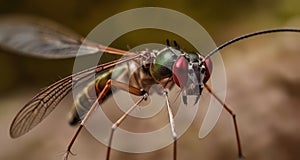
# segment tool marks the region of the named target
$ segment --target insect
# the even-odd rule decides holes
[[[82,56],[104,52],[111,54],[126,56],[125,58],[98,65],[71,75],[64,78],[43,89],[35,96],[18,112],[11,125],[10,130],[10,134],[12,138],[20,137],[32,129],[37,125],[53,111],[62,99],[72,90],[72,86],[80,85],[84,81],[90,76],[99,73],[94,82],[86,87],[75,103],[77,107],[73,109],[73,114],[71,124],[81,123],[69,144],[64,158],[68,159],[72,146],[81,130],[99,103],[101,103],[112,94],[110,88],[114,87],[140,97],[138,101],[115,122],[111,128],[107,150],[106,160],[110,159],[111,146],[113,139],[114,132],[124,120],[139,104],[150,96],[150,87],[155,84],[160,84],[164,88],[160,91],[165,100],[173,141],[173,159],[176,160],[177,156],[177,134],[175,130],[172,107],[169,101],[168,90],[175,86],[180,88],[182,95],[182,100],[184,104],[198,102],[202,91],[205,88],[219,103],[223,105],[224,109],[231,114],[233,121],[238,151],[238,158],[243,159],[243,153],[235,113],[226,103],[222,101],[206,83],[209,79],[212,72],[212,62],[209,58],[225,47],[238,41],[259,35],[280,32],[300,32],[300,29],[273,29],[260,31],[240,36],[225,43],[204,56],[199,53],[193,52],[188,52],[181,49],[174,40],[173,45],[167,39],[167,44],[165,48],[161,50],[133,52],[124,51],[88,41],[84,41],[82,37],[54,23],[39,19],[26,18],[18,19],[11,17],[0,22],[0,46],[5,49],[11,50],[25,55],[46,58],[68,58],[75,57],[80,47]],[[124,63],[135,65],[140,64],[143,65],[133,72],[128,68],[117,68],[132,75],[129,79],[129,84],[124,83],[110,78],[114,67]],[[195,102],[188,102],[187,95],[197,95]],[[86,113],[82,120],[78,114],[78,110],[82,110]],[[96,92],[96,96],[92,96],[89,91],[95,87]]]

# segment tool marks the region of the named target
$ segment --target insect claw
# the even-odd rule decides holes
[[[243,156],[241,157],[239,157],[238,160],[243,160],[247,159]]]
[[[71,156],[76,156],[76,154],[75,154],[69,150],[65,152],[67,153],[64,154],[64,160],[68,160],[69,154],[73,155]]]
[[[66,152],[64,155],[64,160],[67,160],[68,158],[69,152]]]
[[[238,160],[245,160],[247,158],[243,155],[239,155],[239,156]]]

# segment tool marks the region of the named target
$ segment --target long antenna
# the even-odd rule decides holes
[[[300,32],[300,29],[294,29],[282,28],[280,29],[274,29],[264,30],[260,31],[247,34],[243,35],[239,37],[237,37],[231,40],[224,43],[210,52],[210,53],[206,55],[202,61],[202,62],[206,61],[204,60],[210,57],[216,53],[220,50],[229,45],[241,40],[256,36],[264,34],[266,34],[278,32]]]

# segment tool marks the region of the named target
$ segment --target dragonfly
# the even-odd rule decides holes
[[[222,100],[212,89],[207,83],[213,71],[213,65],[210,58],[222,49],[236,42],[253,37],[266,34],[281,32],[288,32],[299,33],[300,29],[294,28],[283,28],[262,30],[242,35],[226,42],[208,53],[189,52],[182,50],[176,41],[171,42],[167,39],[165,48],[151,51],[145,50],[134,52],[126,51],[106,46],[86,40],[81,36],[74,32],[54,22],[40,18],[26,17],[8,17],[0,20],[0,48],[11,51],[22,55],[53,59],[73,58],[77,56],[82,56],[91,55],[104,52],[113,55],[120,55],[126,57],[92,67],[63,78],[43,89],[30,100],[25,105],[16,115],[10,127],[10,137],[17,138],[27,133],[35,127],[51,113],[72,89],[72,87],[81,85],[92,75],[99,73],[94,82],[87,85],[78,97],[72,110],[72,117],[69,123],[73,125],[80,124],[70,141],[63,159],[68,160],[72,147],[80,132],[98,105],[102,103],[113,94],[110,89],[113,87],[139,97],[138,101],[127,110],[112,126],[110,132],[106,155],[106,159],[109,160],[114,133],[130,113],[141,103],[151,96],[150,87],[155,84],[160,84],[164,88],[158,92],[164,97],[173,141],[173,160],[177,160],[177,143],[178,137],[175,129],[174,118],[172,108],[168,94],[168,90],[175,86],[179,88],[182,96],[181,98],[184,104],[191,103],[197,103],[204,88],[215,98],[232,117],[235,133],[236,142],[238,153],[237,158],[242,159],[244,158],[237,122],[236,115],[233,109]],[[134,71],[130,71],[129,67],[120,67],[116,69],[131,75],[129,84],[110,78],[117,65],[126,63],[134,65],[139,64],[143,65]],[[197,97],[195,102],[189,102],[186,98],[190,95],[194,95]],[[78,113],[82,109],[85,113],[82,119]],[[89,91],[93,89],[97,92],[95,97]],[[77,52],[80,48],[81,52]]]

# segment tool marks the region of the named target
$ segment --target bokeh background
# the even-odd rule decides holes
[[[300,35],[293,33],[278,34],[258,37],[237,43],[223,50],[222,53],[226,69],[228,85],[226,102],[234,109],[237,115],[243,150],[247,159],[264,160],[295,160],[300,158],[300,75],[299,71],[300,55]],[[222,1],[212,0],[208,2],[204,2],[193,0],[179,1],[105,1],[89,0],[81,1],[63,0],[0,0],[0,15],[15,14],[40,16],[60,23],[84,36],[100,22],[113,15],[126,10],[138,7],[163,7],[173,9],[188,15],[200,23],[210,34],[218,45],[239,35],[267,28],[294,27],[300,28],[300,0],[256,0],[244,1],[232,0]],[[70,127],[67,122],[68,111],[72,105],[72,96],[67,97],[52,114],[35,129],[21,138],[14,140],[9,137],[9,127],[14,116],[21,107],[42,88],[71,73],[74,59],[60,60],[48,60],[21,56],[6,52],[0,52],[0,146],[0,160],[46,160],[63,159],[63,153],[76,128]],[[199,109],[199,113],[190,128],[178,141],[178,160],[201,159],[207,160],[216,159],[236,159],[237,152],[232,121],[230,115],[224,111],[214,130],[204,139],[198,139],[198,133],[209,98],[208,91],[204,91],[201,100],[203,102]],[[98,142],[84,130],[75,143],[73,150],[77,155],[71,156],[70,160],[105,159],[105,146]],[[154,42],[163,43],[168,38],[174,39],[173,35],[164,34],[154,31],[155,35],[144,32],[138,32],[123,36],[114,42],[112,46],[117,48],[126,49],[145,42]],[[158,151],[142,154],[134,154],[112,151],[112,159],[172,159],[172,145]],[[185,45],[179,38],[179,44]]]

